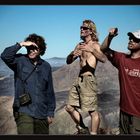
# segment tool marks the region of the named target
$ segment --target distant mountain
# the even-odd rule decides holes
[[[98,62],[97,67],[95,73],[98,84],[98,92],[99,94],[106,91],[114,88],[118,90],[119,86],[118,81],[117,69],[111,65],[111,64],[108,60],[106,63],[102,63]],[[60,68],[57,70],[53,72],[53,76],[54,86],[56,92],[65,91],[69,90],[73,82],[78,75],[80,69],[79,65],[79,61],[78,60],[69,65],[64,65]]]
[[[53,58],[44,59],[48,62],[49,62],[52,67],[52,71],[55,71],[61,67],[66,64],[66,58],[52,57]],[[6,76],[10,74],[13,74],[13,71],[8,68],[6,64],[5,66],[5,64],[0,57],[0,74],[1,76],[5,76],[6,74]]]
[[[11,75],[12,73],[13,75],[13,71],[3,62],[1,58],[0,59],[0,77],[6,76],[7,77]]]
[[[66,58],[52,57],[54,58],[50,58],[46,59],[47,63],[48,61],[52,67],[60,67],[66,64]]]
[[[78,60],[69,65],[66,64],[66,58],[62,58],[55,57],[47,59],[46,59],[50,64],[52,67],[53,75],[54,87],[56,92],[68,91],[70,88],[74,80],[78,75],[80,69],[79,67]],[[118,90],[119,85],[118,82],[117,70],[111,65],[109,61],[107,61],[107,62],[103,64],[99,62],[96,69],[95,74],[97,77],[98,86],[99,88],[98,92],[101,93],[114,88]],[[4,63],[0,58],[0,77],[6,77],[4,76],[11,78],[9,77],[13,75],[13,73]]]

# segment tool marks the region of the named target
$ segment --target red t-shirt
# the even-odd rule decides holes
[[[132,115],[139,117],[140,117],[140,58],[138,58],[134,59],[130,58],[130,55],[114,51],[113,57],[110,59],[109,59],[114,66],[118,69],[119,78],[120,86],[120,109],[125,112]]]

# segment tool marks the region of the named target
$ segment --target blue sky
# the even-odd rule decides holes
[[[86,19],[90,19],[94,21],[97,27],[97,29],[99,36],[99,40],[101,44],[108,33],[109,28],[114,27],[118,27],[119,31],[119,35],[114,39],[111,45],[111,48],[120,51],[125,52],[129,51],[127,50],[128,38],[127,33],[130,31],[135,31],[140,29],[140,20],[139,16],[140,12],[140,5],[0,5],[0,53],[7,47],[24,40],[30,33],[35,33],[44,37],[46,41],[47,45],[47,49],[45,54],[42,58],[61,57],[65,57],[73,50],[80,40],[80,28],[82,21]],[[21,49],[19,52],[26,53],[26,49]]]

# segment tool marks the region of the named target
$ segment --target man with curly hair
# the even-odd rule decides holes
[[[105,62],[105,56],[100,49],[100,45],[98,41],[98,39],[96,27],[94,22],[90,20],[84,20],[82,26],[80,27],[81,33],[80,31],[80,36],[83,41],[79,43],[78,44],[72,52],[67,56],[67,61],[66,59],[67,64],[70,64],[78,58],[79,58],[80,70],[79,75],[73,84],[71,89],[69,93],[68,101],[65,109],[70,115],[76,124],[76,128],[78,129],[78,134],[97,134],[100,122],[100,118],[97,107],[98,107],[97,102],[97,84],[95,74],[95,70],[98,60],[102,62]],[[81,110],[84,112],[88,112],[91,118],[91,128],[89,133],[88,127],[86,127],[82,119],[82,116],[80,112]],[[79,112],[79,108],[81,109]]]
[[[49,134],[49,124],[52,123],[54,115],[54,111],[56,106],[54,90],[53,88],[52,73],[50,64],[44,60],[39,56],[44,55],[46,49],[46,45],[45,41],[43,37],[36,34],[30,34],[25,40],[21,42],[6,48],[2,53],[1,56],[2,60],[8,65],[8,67],[14,71],[15,89],[15,96],[13,105],[13,109],[15,120],[16,121],[18,134]],[[24,46],[27,50],[27,54],[16,53]]]

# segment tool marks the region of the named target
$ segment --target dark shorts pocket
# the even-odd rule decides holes
[[[133,119],[133,125],[135,129],[135,131],[136,131],[140,132],[140,118],[134,116]]]

